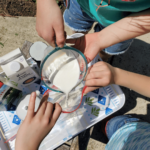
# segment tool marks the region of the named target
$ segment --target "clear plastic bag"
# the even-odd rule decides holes
[[[64,114],[62,113],[57,121],[55,125],[50,132],[44,139],[41,144],[39,148],[39,150],[47,150],[51,148],[51,149],[56,146],[56,144],[60,143],[61,141],[63,144],[63,140],[66,140],[70,138],[78,131],[75,130],[79,130],[79,131],[84,129],[80,122],[79,118],[76,113],[75,111],[74,113]],[[5,143],[9,143],[10,147],[13,148],[15,147],[15,141],[18,130],[20,126],[16,126],[16,127],[10,130],[4,134],[6,139]]]
[[[80,122],[79,116],[76,114],[75,109],[83,109],[78,107],[80,107],[81,106],[77,103],[81,104],[84,90],[82,92],[83,86],[83,85],[70,93],[69,98],[69,102],[68,106],[71,106],[66,108],[68,110],[66,111],[72,110],[73,107],[74,109],[73,113],[67,113],[69,112],[63,113],[62,113],[55,125],[51,131],[46,137],[41,144],[40,148],[44,146],[45,148],[43,149],[47,149],[48,147],[54,145],[50,143],[56,143],[61,142],[63,143],[62,139],[66,139],[72,137],[72,135],[73,135],[79,131],[84,129]],[[17,133],[20,126],[16,126],[16,127],[12,129],[5,133],[6,141],[6,143],[14,141],[16,138]],[[63,93],[52,93],[48,96],[52,97],[53,94],[53,100],[51,100],[49,99],[50,102],[54,103],[58,102],[63,106],[64,101],[62,100],[65,99],[65,94]],[[75,101],[74,99],[75,97]]]
[[[60,118],[59,118],[54,127],[51,131],[45,138],[42,142],[39,148],[39,150],[51,150],[61,144],[73,137],[75,134],[84,130],[84,128],[80,122],[80,119],[76,112],[72,112],[74,113],[65,114],[61,114]],[[82,109],[81,107],[80,109]]]
[[[65,114],[63,113],[61,114],[55,125],[50,132],[44,139],[40,145],[39,150],[47,150],[52,149],[58,145],[58,144],[62,144],[63,142],[68,140],[74,136],[77,132],[80,132],[84,130],[84,128],[80,122],[80,117],[82,116],[79,117],[76,112],[71,113]],[[18,126],[10,130],[4,134],[6,138],[6,139],[5,143],[9,143],[9,144],[11,148],[15,148],[15,141],[18,130],[20,126]],[[78,108],[81,109],[82,111],[82,108]]]
[[[21,125],[17,126],[6,132],[5,131],[5,135],[4,133],[6,139],[5,143],[7,143],[16,139],[16,137],[18,130],[20,126]]]
[[[66,99],[66,95],[63,93],[61,93],[53,92],[49,90],[47,91],[49,94],[49,99],[48,101],[52,103],[58,103],[60,104],[62,108],[62,112],[65,113],[71,113],[77,110],[80,106],[81,105],[84,92],[84,91],[86,87],[84,87],[84,83],[83,82],[79,85],[73,90],[69,93],[68,98],[67,100]],[[66,106],[66,100],[67,101],[67,104]]]

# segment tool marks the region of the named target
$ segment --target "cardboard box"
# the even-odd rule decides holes
[[[0,64],[6,75],[9,82],[16,87],[16,88],[21,90],[22,91],[29,85],[40,79],[39,75],[29,66],[25,58],[19,48],[1,57],[0,58]]]

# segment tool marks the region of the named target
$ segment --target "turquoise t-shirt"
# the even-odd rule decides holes
[[[110,0],[110,2],[109,6],[101,7],[99,7],[102,0],[77,0],[77,1],[82,9],[92,18],[96,21],[103,25],[103,26],[107,26],[114,23],[115,22],[127,16],[132,13],[139,12],[147,9],[150,8],[150,0]],[[103,0],[102,5],[102,6],[107,5],[109,0]]]

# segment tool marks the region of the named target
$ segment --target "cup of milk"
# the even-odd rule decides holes
[[[84,79],[86,75],[88,67],[87,66],[87,61],[83,53],[76,49],[71,47],[65,46],[62,48],[57,47],[54,49],[50,50],[50,51],[46,56],[41,63],[40,72],[41,78],[45,86],[49,89],[56,92],[65,93],[66,97],[66,104],[64,104],[64,107],[68,107],[68,101],[67,101],[69,93],[75,89]]]

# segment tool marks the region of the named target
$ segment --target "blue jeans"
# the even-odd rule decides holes
[[[127,115],[123,115],[121,116],[117,116],[109,120],[106,126],[106,133],[109,140],[115,132],[120,128],[124,126],[125,124],[133,122],[137,122],[142,121],[140,119],[132,117],[133,116]]]
[[[92,26],[95,21],[90,17],[82,10],[80,6],[77,2],[77,0],[66,0],[65,5],[66,3],[66,8],[67,8],[64,13],[64,18],[65,24],[71,28],[73,30],[79,32],[84,32],[89,31],[92,27]],[[121,42],[119,43],[106,48],[103,50],[104,52],[110,55],[114,55],[121,54],[128,50],[128,49],[133,41],[133,39],[129,39],[131,40],[127,40],[123,42]],[[104,26],[103,26],[99,23],[97,23],[94,28],[94,31],[97,32],[98,32],[105,28]]]

